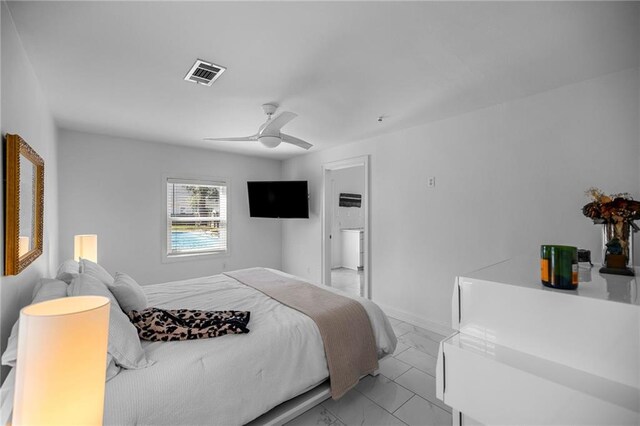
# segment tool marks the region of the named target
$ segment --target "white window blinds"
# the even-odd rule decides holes
[[[227,184],[223,182],[200,181],[168,178],[167,183],[167,255],[179,255],[223,252],[227,251]]]

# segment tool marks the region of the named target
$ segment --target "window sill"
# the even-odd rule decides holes
[[[229,249],[225,251],[221,252],[192,253],[166,255],[168,254],[163,254],[162,259],[162,263],[171,263],[187,261],[205,260],[210,259],[230,257]]]

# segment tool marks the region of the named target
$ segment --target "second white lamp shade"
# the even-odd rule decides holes
[[[97,235],[93,234],[87,234],[83,235],[75,235],[74,240],[74,258],[77,262],[81,258],[89,260],[93,262],[98,263],[97,248]]]

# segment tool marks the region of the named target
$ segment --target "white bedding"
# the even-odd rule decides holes
[[[281,403],[323,382],[328,376],[322,341],[315,323],[308,317],[223,274],[196,279],[144,286],[150,305],[165,308],[186,308],[212,310],[251,310],[250,334],[232,335],[209,339],[175,342],[144,342],[143,346],[149,358],[157,362],[154,366],[139,370],[123,370],[106,384],[105,425],[192,425],[209,424],[230,425],[246,423]],[[366,299],[353,297],[363,305],[372,323],[379,357],[394,353],[396,339],[388,320],[378,306]],[[338,290],[329,290],[346,295]]]

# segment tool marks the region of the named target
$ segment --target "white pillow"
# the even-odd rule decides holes
[[[109,324],[108,352],[113,358],[118,366],[128,369],[140,369],[154,364],[154,362],[147,359],[134,326],[120,308],[115,298],[104,284],[90,275],[82,272],[68,287],[68,296],[94,295],[104,296],[111,300]]]
[[[67,296],[67,285],[65,282],[53,279],[43,279],[45,278],[39,280],[34,289],[33,296],[31,304],[33,304]],[[2,365],[7,365],[15,368],[17,353],[19,326],[19,318],[13,325],[10,336],[8,340],[6,349],[2,356],[1,361]]]
[[[148,302],[147,298],[141,286],[127,274],[123,273],[117,272],[113,283],[106,285],[114,296],[115,296],[122,310],[126,313],[133,310],[140,311],[148,307]]]
[[[80,272],[80,264],[76,260],[70,259],[63,262],[57,270],[56,279],[70,284],[72,280],[78,276]]]
[[[79,263],[80,265],[80,273],[89,275],[106,285],[110,284],[114,281],[113,277],[101,266],[94,262],[81,258]]]
[[[112,355],[109,353],[107,353],[107,357],[106,374],[105,381],[108,381],[117,375],[120,371],[120,367],[116,364],[114,359]]]
[[[55,279],[43,278],[36,283],[33,291],[31,304],[33,304],[67,296],[67,285],[63,281]]]

